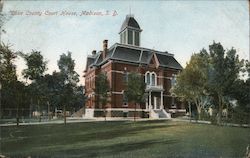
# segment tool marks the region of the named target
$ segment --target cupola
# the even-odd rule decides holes
[[[119,33],[120,35],[120,43],[122,44],[126,44],[131,45],[140,46],[140,39],[141,35],[139,34],[143,31],[142,30],[132,14],[128,15],[127,15],[125,20],[124,21],[122,25]]]

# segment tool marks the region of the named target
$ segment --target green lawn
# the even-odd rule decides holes
[[[133,157],[137,158],[156,157],[188,157],[192,158],[199,157],[238,157],[242,158],[246,150],[247,144],[250,144],[250,128],[224,127],[211,125],[197,124],[169,121],[145,121],[141,122],[102,122],[80,123],[73,123],[65,125],[39,125],[15,127],[1,127],[1,147],[0,154],[11,157],[27,157],[31,155],[31,157],[56,157],[60,158],[67,157],[87,157],[122,157],[126,158]]]

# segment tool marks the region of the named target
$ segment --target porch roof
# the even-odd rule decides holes
[[[158,85],[158,86],[147,85],[145,91],[147,92],[151,91],[152,92],[160,92],[164,91],[163,87]]]

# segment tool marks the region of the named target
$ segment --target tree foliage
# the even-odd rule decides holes
[[[171,90],[172,93],[180,97],[180,99],[185,100],[190,104],[192,101],[196,106],[196,107],[198,114],[199,119],[201,119],[201,115],[202,109],[204,109],[207,104],[208,100],[210,99],[206,93],[207,92],[208,68],[208,55],[207,51],[204,49],[197,54],[192,55],[190,60],[186,67],[177,77],[176,81],[177,83]]]
[[[105,109],[105,107],[104,107],[108,102],[108,93],[110,90],[108,81],[107,76],[106,74],[102,73],[101,73],[97,76],[96,80],[96,84],[95,93],[97,97],[97,105],[100,104],[103,106],[101,107]]]
[[[128,77],[128,81],[126,86],[125,95],[126,95],[129,102],[140,103],[144,102],[145,97],[144,93],[145,95],[145,85],[146,87],[145,83],[144,83],[141,75],[137,73],[132,72],[130,73],[129,73]]]
[[[243,61],[240,61],[235,49],[233,47],[229,50],[225,51],[223,47],[220,43],[216,43],[214,42],[213,44],[209,46],[210,59],[209,80],[208,85],[210,94],[213,95],[214,99],[216,102],[218,109],[218,118],[217,123],[220,124],[221,122],[221,117],[223,108],[225,108],[226,100],[226,98],[231,96],[232,91],[233,87],[236,83],[237,79],[239,79],[239,74],[241,70],[243,65]]]
[[[0,46],[0,79],[1,82],[10,82],[15,81],[17,80],[16,69],[16,64],[15,66],[14,62],[17,57],[17,53],[10,49],[10,45],[6,45],[3,43],[1,43]]]
[[[104,115],[106,121],[106,111],[107,105],[109,102],[108,98],[109,96],[110,89],[109,87],[109,83],[107,77],[108,76],[104,73],[100,73],[96,78],[96,86],[94,90],[95,91],[96,99],[96,105],[101,105],[102,109],[104,109]]]
[[[64,52],[61,56],[60,54],[60,58],[58,62],[58,67],[60,71],[60,72],[64,78],[65,81],[69,83],[75,84],[79,82],[79,76],[74,69],[75,69],[75,62],[72,58],[71,56],[71,52],[66,53],[68,54],[64,54]]]
[[[137,104],[139,104],[145,101],[145,91],[146,85],[141,75],[137,73],[133,72],[130,72],[128,76],[128,81],[126,87],[125,94],[126,98],[127,96],[128,102],[133,102],[134,104],[135,111],[134,112],[134,120],[135,122],[135,118],[136,108]]]
[[[237,84],[242,84],[238,74],[242,71],[243,65],[243,61],[239,59],[235,49],[233,47],[229,50],[224,50],[223,46],[219,43],[214,43],[209,46],[209,52],[203,49],[197,54],[193,54],[190,61],[187,65],[185,69],[177,76],[177,82],[176,86],[172,90],[172,92],[179,96],[179,97],[195,104],[199,115],[201,109],[208,105],[215,104],[218,110],[218,118],[217,122],[220,123],[221,121],[222,109],[226,108],[228,111],[228,106],[232,100],[236,99],[235,95]]]
[[[46,74],[47,67],[47,63],[40,51],[33,50],[29,53],[26,54],[21,52],[17,53],[10,49],[10,45],[0,44],[0,70],[1,74],[0,79],[2,85],[1,96],[1,101],[2,109],[16,109],[16,117],[19,122],[19,114],[20,108],[24,107],[33,111],[35,109],[40,112],[45,110],[49,113],[51,109],[56,108],[64,108],[64,111],[69,110],[77,110],[83,106],[84,102],[83,86],[78,86],[77,84],[79,81],[79,76],[74,69],[75,65],[74,61],[71,57],[71,53],[66,54],[62,54],[58,62],[59,72],[54,71],[52,74]],[[18,54],[23,58],[26,63],[27,68],[22,71],[24,78],[28,79],[32,82],[26,82],[26,85],[22,82],[17,80],[16,67],[14,63]]]
[[[34,50],[32,50],[32,52],[28,54],[20,53],[20,54],[25,60],[27,67],[27,68],[22,71],[24,72],[22,72],[25,78],[32,80],[37,80],[42,76],[43,76],[45,72],[47,69],[47,61],[45,61],[43,56],[42,56],[41,52]]]
[[[75,62],[72,58],[71,56],[71,52],[68,52],[67,55],[63,53],[60,57],[58,64],[59,70],[60,70],[58,75],[61,85],[59,85],[59,86],[61,90],[59,96],[60,103],[63,107],[64,113],[64,122],[66,125],[66,109],[68,109],[70,107],[74,106],[75,102],[74,102],[76,91],[77,93],[77,84],[79,81],[79,76],[74,69],[75,67]]]
[[[23,82],[18,81],[17,78],[16,69],[16,65],[14,64],[15,60],[17,57],[17,53],[10,49],[10,45],[6,45],[2,42],[0,45],[0,85],[1,89],[0,101],[1,106],[0,108],[1,112],[0,116],[2,117],[3,111],[3,109],[12,109],[16,111],[15,114],[16,112],[17,125],[19,125],[19,109],[25,106],[26,105],[27,97],[27,89]]]

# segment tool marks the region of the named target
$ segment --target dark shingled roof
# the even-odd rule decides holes
[[[139,62],[140,56],[141,51],[139,50],[132,49],[123,47],[116,47],[116,49],[113,56],[112,55],[112,59],[123,60],[134,62]]]
[[[160,66],[168,67],[173,68],[182,69],[182,66],[177,62],[173,56],[168,56],[161,54],[157,54],[156,52],[156,55],[160,64]]]
[[[140,27],[136,20],[135,21],[134,17],[128,15],[127,17],[126,15],[126,18],[121,27],[120,32],[121,32],[128,27],[132,27],[140,30]]]
[[[182,67],[176,60],[173,56],[173,55],[166,52],[162,52],[144,48],[140,47],[121,44],[115,43],[108,51],[105,59],[103,59],[101,53],[103,52],[97,52],[99,53],[94,56],[90,57],[87,58],[87,68],[90,66],[99,66],[105,63],[106,61],[111,60],[123,61],[125,62],[132,63],[149,64],[151,59],[152,59],[153,54],[155,53],[161,67],[167,68],[171,68],[180,70],[183,68]]]

